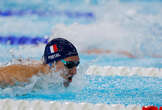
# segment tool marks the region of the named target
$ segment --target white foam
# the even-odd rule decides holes
[[[48,22],[44,22],[36,21],[38,22],[34,22],[32,21],[38,18],[34,16],[29,16],[31,17],[22,18],[24,19],[17,17],[4,17],[6,18],[0,17],[0,23],[2,26],[0,29],[1,35],[15,35],[15,33],[19,35],[19,34],[22,35],[38,36],[38,35],[42,36],[42,33],[41,32],[49,27],[49,23]]]
[[[0,100],[0,110],[141,110],[142,107],[139,105],[130,105],[126,106],[119,104],[105,104],[97,103],[99,104],[84,103],[68,102],[52,101],[34,100],[19,100],[7,99],[4,99]],[[96,75],[127,75],[129,76],[134,75],[151,76],[155,76],[162,73],[162,69],[152,68],[144,68],[136,67],[132,68],[126,67],[119,67],[103,66],[105,67],[97,66],[89,66],[91,67],[87,70],[87,74]],[[159,75],[158,77],[160,77]]]
[[[118,104],[110,104],[112,105],[104,104],[99,104],[83,103],[66,102],[47,101],[37,100],[20,100],[6,99],[2,99],[4,100],[0,100],[0,110],[141,110],[141,106],[137,105],[130,105],[126,106]]]
[[[29,16],[21,18],[19,17],[9,17],[11,18],[4,17],[0,17],[1,26],[0,31],[2,35],[9,35],[13,34],[20,35],[30,35],[34,36],[39,35],[44,35],[53,31],[53,33],[59,35],[57,36],[51,35],[54,37],[65,37],[75,43],[75,44],[80,50],[86,49],[97,48],[102,49],[121,50],[125,50],[131,52],[137,56],[162,56],[161,33],[162,22],[161,19],[162,17],[161,4],[157,3],[152,4],[138,4],[134,3],[130,4],[125,3],[121,3],[120,0],[101,0],[99,5],[95,6],[90,6],[85,3],[91,2],[88,0],[84,0],[86,7],[77,7],[80,12],[84,9],[94,13],[96,17],[96,21],[91,22],[91,24],[87,21],[88,24],[82,24],[78,22],[74,24],[73,19],[68,19],[68,21],[66,17],[60,17],[55,20],[55,18],[51,17],[46,20],[38,18],[34,16]],[[74,10],[75,4],[74,6],[70,6],[71,10]],[[64,25],[65,23],[69,24],[70,21],[71,25]],[[69,7],[63,6],[67,9]]]
[[[116,76],[114,75],[129,76],[135,75],[142,76],[149,76],[158,77],[162,77],[162,69],[156,68],[150,68],[134,67],[120,67],[104,66],[90,66],[88,69],[86,74],[97,75],[107,75]]]
[[[130,52],[136,55],[137,56],[156,56],[161,55],[161,33],[159,29],[161,28],[161,24],[162,24],[160,19],[161,17],[160,5],[156,4],[157,5],[152,6],[150,12],[146,13],[146,9],[149,8],[150,10],[150,5],[146,4],[123,4],[121,3],[117,0],[109,0],[108,4],[107,2],[102,6],[98,5],[100,6],[93,8],[93,10],[97,17],[96,18],[96,22],[94,22],[90,24],[79,24],[77,23],[67,26],[63,24],[57,24],[54,28],[52,37],[64,37],[70,40],[81,50],[85,50],[95,48],[104,49],[108,49],[116,51],[121,50],[125,50]],[[157,13],[155,14],[151,11],[156,11]]]

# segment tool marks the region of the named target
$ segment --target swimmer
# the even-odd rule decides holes
[[[14,64],[2,67],[0,67],[0,84],[3,85],[14,85],[16,81],[21,82],[28,82],[30,78],[34,75],[38,75],[40,73],[45,74],[49,74],[52,72],[50,71],[60,72],[60,76],[63,77],[64,81],[63,83],[65,87],[68,87],[69,85],[72,81],[73,76],[77,73],[77,67],[79,64],[80,63],[78,53],[74,45],[70,42],[63,38],[58,38],[51,40],[46,46],[44,51],[43,60],[41,61],[32,61],[32,63],[30,64]]]
[[[113,53],[126,56],[126,57],[131,58],[136,58],[136,56],[131,53],[127,51],[121,51],[123,50],[117,51],[106,50],[98,49],[90,49],[92,50],[83,51],[83,53],[94,54],[109,54]]]

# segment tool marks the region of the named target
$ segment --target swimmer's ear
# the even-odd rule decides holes
[[[56,70],[56,62],[55,60],[52,64]]]

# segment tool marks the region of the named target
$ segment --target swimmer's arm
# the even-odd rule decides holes
[[[124,55],[131,58],[135,58],[135,56],[134,55],[127,51],[115,51],[107,50],[97,49],[93,49],[91,50],[83,51],[83,53],[92,54],[105,54],[116,53],[122,55]]]
[[[29,79],[30,78],[34,75],[36,75],[40,72],[45,73],[46,69],[45,71],[42,65],[31,65],[33,66],[28,65],[24,65],[16,64],[17,65],[12,65],[4,67],[0,67],[0,83],[3,84],[1,83],[7,84],[14,85],[14,84],[16,81],[21,82],[27,82]]]

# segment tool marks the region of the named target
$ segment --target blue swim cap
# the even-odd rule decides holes
[[[44,63],[46,64],[53,63],[53,62],[61,60],[68,57],[74,56],[78,56],[78,53],[75,47],[72,43],[67,40],[63,38],[58,38],[54,39],[49,42],[48,43],[45,48],[44,55],[43,54]]]

